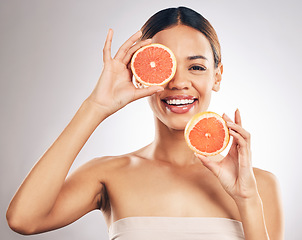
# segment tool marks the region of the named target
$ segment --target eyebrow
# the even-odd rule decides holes
[[[208,60],[205,56],[201,55],[195,55],[193,56],[189,56],[188,55],[187,60],[191,60],[200,59]]]

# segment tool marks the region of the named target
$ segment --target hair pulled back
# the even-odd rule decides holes
[[[146,39],[151,38],[157,33],[165,29],[178,25],[183,25],[191,27],[199,31],[204,34],[204,35],[208,40],[211,46],[213,52],[215,69],[221,61],[221,50],[219,41],[215,30],[212,26],[207,19],[205,19],[202,15],[195,11],[189,8],[185,7],[179,7],[177,8],[170,8],[164,9],[156,13],[148,19],[148,20],[143,26],[141,30],[142,32],[142,40]]]

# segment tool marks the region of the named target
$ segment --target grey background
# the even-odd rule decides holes
[[[249,1],[245,0],[189,1],[162,0],[142,1],[99,1],[95,0],[83,1],[63,0],[59,1],[43,0],[0,0],[0,87],[1,121],[0,182],[1,186],[0,211],[0,231],[1,239],[25,239],[12,231],[6,225],[5,212],[11,198],[31,168],[66,126],[82,102],[92,90],[100,74],[102,66],[101,56],[103,44],[109,27],[114,28],[113,52],[153,14],[162,8],[183,5],[193,8],[205,16],[215,27],[221,42],[224,71],[221,91],[213,95],[210,110],[231,115],[237,107],[241,110],[244,126],[252,135],[253,165],[272,172],[279,178],[282,192],[286,224],[286,239],[301,239],[302,229],[300,224],[302,195],[300,186],[301,178],[301,119],[301,57],[302,53],[301,42],[301,3],[297,1]],[[129,105],[106,120],[94,133],[76,159],[72,169],[97,156],[108,155],[116,155],[132,151],[149,143],[153,138],[153,117],[146,100],[143,99]],[[107,228],[100,212],[92,212],[70,226],[48,233],[27,237],[27,239],[107,239]]]

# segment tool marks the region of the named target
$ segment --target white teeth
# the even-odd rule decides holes
[[[166,104],[173,105],[171,104],[175,105],[179,105],[190,104],[194,102],[194,100],[192,99],[180,99],[182,100],[178,99],[173,99],[165,101],[168,103]]]

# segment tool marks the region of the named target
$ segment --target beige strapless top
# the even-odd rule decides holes
[[[240,240],[245,239],[241,222],[235,220],[224,218],[214,218],[192,217],[126,217],[115,222],[108,228],[109,240],[177,240]]]

